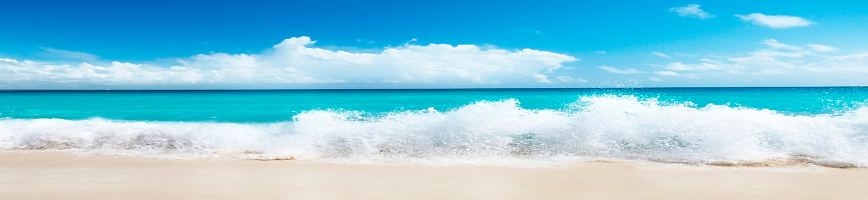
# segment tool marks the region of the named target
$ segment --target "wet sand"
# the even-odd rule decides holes
[[[267,161],[245,160],[162,160],[132,157],[102,156],[82,156],[65,152],[39,151],[0,151],[0,196],[4,199],[865,199],[868,195],[868,168],[852,168],[844,169],[814,166],[759,167],[738,167],[704,166],[639,162],[586,162],[558,168],[519,168],[484,166],[436,166],[392,164],[365,165],[324,163],[300,160]]]

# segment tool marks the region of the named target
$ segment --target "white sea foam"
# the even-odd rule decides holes
[[[868,166],[868,107],[831,115],[799,116],[749,108],[734,108],[722,105],[690,106],[686,103],[681,104],[661,103],[654,100],[641,100],[632,96],[589,96],[580,98],[570,110],[542,110],[522,109],[516,100],[478,102],[450,111],[429,110],[397,112],[373,117],[369,114],[347,111],[313,110],[296,115],[291,122],[252,124],[189,122],[145,122],[98,119],[76,120],[50,119],[0,119],[0,149],[67,149],[86,152],[141,155],[177,159],[198,158],[259,159],[293,157],[299,159],[315,159],[344,162],[406,162],[440,164],[545,163],[599,159],[620,159],[696,163],[735,162],[762,162],[796,157],[818,163],[833,163],[863,167]]]

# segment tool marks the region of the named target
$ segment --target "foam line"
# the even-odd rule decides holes
[[[286,157],[348,161],[367,161],[378,160],[447,163],[470,163],[496,159],[551,162],[557,160],[592,159],[602,158],[697,163],[756,162],[797,157],[818,162],[843,163],[858,166],[868,166],[868,108],[860,108],[833,115],[817,115],[809,116],[782,114],[774,111],[716,105],[694,106],[689,102],[677,103],[663,103],[631,96],[600,95],[582,97],[571,105],[573,109],[561,110],[537,110],[520,108],[518,100],[480,101],[453,110],[439,111],[434,109],[394,112],[381,115],[374,115],[353,111],[312,110],[296,115],[291,122],[248,124],[233,123],[116,121],[97,118],[82,120],[44,119],[0,119],[0,149],[67,149],[89,152],[111,152],[121,154],[134,154],[183,159],[192,155],[233,159],[254,156]]]

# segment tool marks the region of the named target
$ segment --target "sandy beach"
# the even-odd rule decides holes
[[[473,166],[435,166],[392,164],[368,165],[323,163],[303,160],[273,161],[238,160],[161,160],[132,157],[102,156],[83,156],[65,152],[35,151],[2,151],[0,155],[0,192],[4,199],[863,199],[868,193],[868,169],[860,168],[843,169],[813,166],[766,167],[727,167],[635,162],[599,162],[577,163],[568,167],[554,168],[521,168]]]

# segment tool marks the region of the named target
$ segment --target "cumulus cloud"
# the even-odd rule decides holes
[[[640,74],[645,73],[647,72],[637,70],[635,69],[624,69],[624,70],[612,67],[604,66],[599,66],[598,68],[602,69],[611,73],[622,74]]]
[[[674,7],[669,9],[670,12],[674,12],[678,14],[679,16],[684,17],[689,17],[703,19],[711,18],[715,17],[715,16],[708,13],[699,8],[701,6],[697,4],[689,4],[689,5],[682,7]]]
[[[438,84],[483,85],[542,83],[551,83],[550,76],[565,63],[579,60],[572,56],[530,49],[512,50],[465,45],[432,44],[424,45],[407,44],[397,47],[388,47],[376,53],[356,53],[311,47],[316,42],[307,37],[294,37],[285,40],[261,54],[236,54],[218,53],[202,54],[179,59],[176,65],[161,66],[116,62],[104,65],[98,65],[85,62],[77,65],[58,64],[25,60],[4,59],[0,64],[0,83],[5,82],[7,86],[15,83],[28,82],[61,83],[78,83],[116,85],[205,85],[308,84],[351,83],[366,84],[391,83],[396,84]]]
[[[795,16],[779,15],[767,15],[760,13],[751,13],[753,14],[744,15],[736,14],[735,16],[741,19],[741,20],[751,22],[755,24],[772,28],[787,28],[808,26],[815,23],[811,21],[800,17]]]

